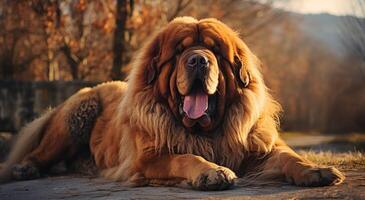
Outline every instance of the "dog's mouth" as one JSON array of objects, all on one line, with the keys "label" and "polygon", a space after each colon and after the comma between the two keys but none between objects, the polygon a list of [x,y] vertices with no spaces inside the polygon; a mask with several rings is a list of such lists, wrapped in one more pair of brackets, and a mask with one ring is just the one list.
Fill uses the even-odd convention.
[{"label": "dog's mouth", "polygon": [[205,91],[203,86],[201,82],[198,81],[193,84],[191,91],[186,95],[181,95],[181,99],[179,105],[179,112],[182,117],[182,121],[185,127],[190,128],[205,128],[209,127],[212,122],[212,117],[214,113],[216,105],[216,94],[210,95]]}]

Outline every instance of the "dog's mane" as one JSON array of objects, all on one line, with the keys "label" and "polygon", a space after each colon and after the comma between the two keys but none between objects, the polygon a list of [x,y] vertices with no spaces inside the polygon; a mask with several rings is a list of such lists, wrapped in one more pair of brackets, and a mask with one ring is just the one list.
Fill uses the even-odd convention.
[{"label": "dog's mane", "polygon": [[[237,88],[239,99],[233,103],[227,108],[221,124],[215,129],[214,138],[206,137],[196,134],[192,134],[178,121],[166,105],[158,101],[153,91],[153,86],[145,84],[146,80],[146,68],[150,63],[153,58],[149,54],[151,46],[155,37],[151,37],[152,39],[140,52],[128,77],[128,91],[118,109],[121,109],[117,118],[116,124],[126,120],[130,127],[139,131],[143,131],[145,134],[154,139],[154,149],[157,153],[162,150],[166,150],[171,153],[200,155],[209,161],[226,166],[232,169],[237,169],[247,154],[251,155],[254,153],[264,154],[270,152],[274,144],[278,137],[277,127],[278,121],[278,114],[280,107],[278,103],[274,101],[265,85],[261,74],[259,61],[243,43],[245,49],[248,53],[244,59],[246,59],[246,64],[250,66],[250,71],[251,79],[249,87],[245,88]],[[234,34],[232,34],[236,41],[242,41]]]},{"label": "dog's mane", "polygon": [[131,72],[130,79],[129,91],[123,102],[123,108],[131,108],[123,111],[129,118],[129,122],[131,126],[143,132],[154,139],[154,147],[156,152],[166,149],[171,153],[200,155],[209,161],[235,169],[237,169],[244,158],[246,153],[266,153],[270,152],[273,145],[278,136],[276,128],[277,113],[279,108],[275,101],[269,95],[261,77],[261,74],[258,69],[254,69],[252,76],[255,77],[251,83],[249,88],[239,89],[239,101],[231,105],[227,110],[224,119],[221,124],[215,131],[214,138],[206,137],[191,133],[178,122],[167,106],[157,101],[152,91],[152,86],[142,89],[137,86],[142,84],[137,82],[144,79],[144,66],[139,65]]}]

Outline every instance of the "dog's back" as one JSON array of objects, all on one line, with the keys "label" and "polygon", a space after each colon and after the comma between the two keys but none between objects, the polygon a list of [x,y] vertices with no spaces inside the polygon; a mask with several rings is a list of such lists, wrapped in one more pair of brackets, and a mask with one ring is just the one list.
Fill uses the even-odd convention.
[{"label": "dog's back", "polygon": [[106,116],[102,113],[115,111],[116,105],[120,103],[127,88],[127,83],[116,81],[114,82],[109,82],[98,85],[92,88],[83,88],[73,95],[60,105],[55,108],[50,109],[39,117],[22,128],[14,145],[6,161],[2,166],[0,170],[0,180],[5,181],[11,179],[30,179],[39,176],[40,171],[48,168],[53,164],[64,159],[69,159],[73,157],[77,154],[81,147],[89,146],[91,134],[99,117]]}]

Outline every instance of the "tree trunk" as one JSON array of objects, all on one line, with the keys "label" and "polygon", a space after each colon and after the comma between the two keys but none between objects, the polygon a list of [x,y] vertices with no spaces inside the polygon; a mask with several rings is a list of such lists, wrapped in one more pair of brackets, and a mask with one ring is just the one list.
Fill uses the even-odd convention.
[{"label": "tree trunk", "polygon": [[80,59],[76,60],[75,58],[72,54],[70,47],[65,44],[64,46],[60,48],[62,52],[63,52],[66,57],[67,62],[69,65],[71,72],[72,78],[73,80],[77,80],[79,79],[79,75],[78,71],[80,63]]},{"label": "tree trunk", "polygon": [[127,0],[117,0],[116,9],[116,19],[115,24],[116,26],[114,31],[113,50],[114,57],[113,60],[113,64],[111,72],[111,78],[114,80],[120,80],[124,78],[124,75],[121,70],[122,69],[123,61],[123,52],[125,49],[125,29],[128,11],[127,12],[127,7],[128,5]]}]

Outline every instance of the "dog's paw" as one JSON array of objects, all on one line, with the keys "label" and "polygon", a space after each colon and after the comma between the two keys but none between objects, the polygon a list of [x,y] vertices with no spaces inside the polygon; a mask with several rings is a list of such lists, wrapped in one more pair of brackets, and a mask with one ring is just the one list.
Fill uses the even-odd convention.
[{"label": "dog's paw", "polygon": [[227,168],[223,167],[217,167],[219,168],[210,169],[200,174],[192,183],[193,188],[200,190],[225,190],[231,188],[234,184],[236,178],[237,178],[234,172]]},{"label": "dog's paw", "polygon": [[12,178],[15,180],[27,180],[34,179],[40,177],[40,174],[38,170],[35,166],[24,164],[26,165],[24,165],[19,164],[12,167]]},{"label": "dog's paw", "polygon": [[345,178],[345,177],[340,171],[333,167],[316,167],[314,168],[309,168],[304,170],[290,181],[288,182],[292,182],[296,185],[301,186],[307,186],[311,187],[322,186],[337,185],[343,182]]}]

